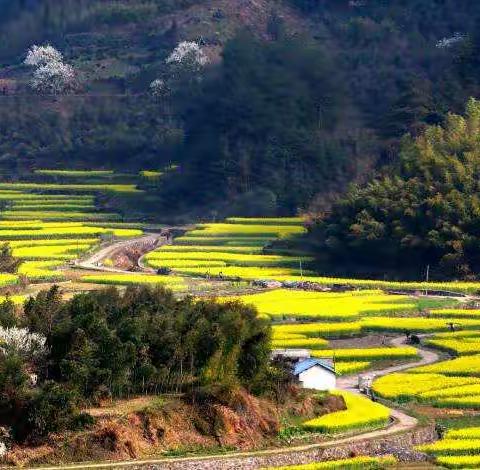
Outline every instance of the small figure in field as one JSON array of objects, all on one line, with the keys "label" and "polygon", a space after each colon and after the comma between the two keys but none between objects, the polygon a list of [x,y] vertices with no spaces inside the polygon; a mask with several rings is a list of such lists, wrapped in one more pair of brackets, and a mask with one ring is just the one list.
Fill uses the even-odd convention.
[{"label": "small figure in field", "polygon": [[406,338],[406,344],[415,345],[419,345],[420,343],[420,337],[417,335],[413,334],[409,331],[407,331],[405,332]]}]

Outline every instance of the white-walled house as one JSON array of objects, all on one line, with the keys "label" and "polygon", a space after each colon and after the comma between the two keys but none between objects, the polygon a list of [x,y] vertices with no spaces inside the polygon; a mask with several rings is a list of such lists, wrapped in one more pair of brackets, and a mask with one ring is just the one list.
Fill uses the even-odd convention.
[{"label": "white-walled house", "polygon": [[330,364],[319,359],[309,358],[298,362],[295,366],[293,373],[298,380],[301,386],[305,388],[325,391],[335,389],[336,387],[336,375],[334,367]]}]

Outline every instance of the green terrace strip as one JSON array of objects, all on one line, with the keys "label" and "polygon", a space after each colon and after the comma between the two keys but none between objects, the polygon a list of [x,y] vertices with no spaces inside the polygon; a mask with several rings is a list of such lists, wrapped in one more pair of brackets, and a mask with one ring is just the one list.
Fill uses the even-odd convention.
[{"label": "green terrace strip", "polygon": [[470,355],[468,356],[463,356],[452,360],[440,362],[431,365],[415,368],[408,371],[412,374],[436,373],[451,376],[461,376],[480,377],[480,355]]},{"label": "green terrace strip", "polygon": [[110,170],[67,170],[45,169],[39,169],[34,171],[34,173],[39,175],[68,177],[79,178],[83,179],[87,178],[110,177],[114,175],[114,171]]},{"label": "green terrace strip", "polygon": [[188,261],[187,265],[195,268],[205,261],[215,261],[220,263],[224,266],[234,266],[259,267],[272,266],[276,267],[287,266],[298,266],[301,261],[306,262],[310,260],[300,258],[279,256],[275,255],[255,255],[238,253],[206,252],[172,252],[167,252],[157,251],[149,254],[145,257],[147,264],[155,268],[163,266],[169,266],[169,262],[181,260],[185,262]]},{"label": "green terrace strip", "polygon": [[297,235],[305,233],[305,228],[298,225],[292,225],[240,224],[219,223],[215,224],[199,224],[195,230],[188,233],[189,237],[261,237],[285,238],[293,235]]},{"label": "green terrace strip", "polygon": [[328,341],[320,338],[310,338],[305,337],[301,338],[295,338],[277,339],[273,338],[272,343],[272,349],[282,349],[295,348],[310,349],[314,350],[319,349],[324,349],[328,348]]},{"label": "green terrace strip", "polygon": [[95,197],[91,195],[65,194],[54,194],[48,195],[30,192],[14,191],[0,191],[0,200],[4,200],[16,202],[41,204],[43,202],[47,204],[54,202],[63,202],[68,201],[72,203],[92,203],[95,201]]},{"label": "green terrace strip", "polygon": [[311,464],[274,467],[269,467],[263,470],[382,470],[396,466],[398,462],[396,458],[392,456],[376,457],[367,457],[357,457],[346,459],[311,463]]},{"label": "green terrace strip", "polygon": [[[469,385],[480,384],[480,378],[469,376],[464,377],[454,376],[450,377],[439,373],[393,373],[375,380],[373,387],[374,392],[379,396],[387,399],[401,402],[415,400],[422,401],[422,396],[429,392],[450,389]],[[428,396],[425,396],[425,400],[428,400]]]},{"label": "green terrace strip", "polygon": [[17,284],[18,282],[18,276],[13,274],[1,273],[0,274],[0,287],[4,287]]},{"label": "green terrace strip", "polygon": [[268,218],[250,218],[234,217],[226,218],[226,222],[233,224],[262,225],[296,225],[303,226],[305,222],[304,218],[298,217],[290,217]]},{"label": "green terrace strip", "polygon": [[309,337],[338,337],[359,335],[361,332],[361,324],[358,322],[335,322],[333,323],[324,322],[320,323],[291,324],[279,325],[273,325],[273,332],[274,336],[280,336],[286,334],[300,334]]},{"label": "green terrace strip", "polygon": [[99,274],[97,275],[90,275],[82,276],[81,282],[96,284],[119,285],[140,285],[144,284],[149,285],[158,285],[167,287],[173,290],[182,290],[186,288],[186,286],[183,278],[171,276],[161,276],[142,274]]},{"label": "green terrace strip", "polygon": [[374,403],[367,398],[350,392],[342,391],[336,391],[335,394],[343,397],[347,409],[328,414],[308,421],[302,424],[302,428],[309,431],[330,434],[344,433],[349,432],[384,427],[388,425],[390,421],[390,409],[378,403]]},{"label": "green terrace strip", "polygon": [[453,429],[446,432],[445,439],[480,439],[480,427],[469,427],[467,428]]},{"label": "green terrace strip", "polygon": [[84,225],[72,225],[67,223],[63,224],[38,226],[12,227],[8,230],[6,226],[0,227],[0,241],[20,240],[27,239],[50,239],[61,238],[63,239],[70,238],[74,239],[89,238],[96,236],[111,234],[116,237],[123,238],[133,237],[142,235],[143,231],[134,229],[113,229]]},{"label": "green terrace strip", "polygon": [[404,359],[414,359],[418,358],[418,352],[415,348],[406,346],[408,347],[402,347],[394,348],[396,347],[370,348],[346,349],[325,350],[313,351],[311,356],[318,357],[333,357],[339,360],[365,360],[369,361],[391,359],[397,360]]},{"label": "green terrace strip", "polygon": [[26,190],[46,192],[53,191],[93,192],[101,192],[106,193],[110,192],[127,193],[141,193],[142,191],[136,188],[136,186],[132,184],[49,184],[27,183],[0,183],[0,189],[26,191]]},{"label": "green terrace strip", "polygon": [[252,247],[263,248],[270,242],[275,239],[271,237],[228,237],[230,238],[222,237],[205,237],[184,235],[186,236],[179,237],[175,239],[175,243],[181,246],[186,245],[195,245],[210,246],[210,245],[242,247]]},{"label": "green terrace strip", "polygon": [[471,355],[480,353],[480,338],[476,337],[471,338],[467,337],[457,339],[431,339],[426,341],[425,344],[445,351],[450,353],[454,355]]},{"label": "green terrace strip", "polygon": [[436,456],[443,455],[448,456],[459,455],[480,454],[480,439],[444,439],[428,445],[417,446],[417,450]]},{"label": "green terrace strip", "polygon": [[54,203],[50,205],[44,204],[37,204],[33,205],[27,204],[23,205],[14,204],[10,206],[8,210],[10,213],[14,213],[17,211],[26,211],[30,212],[34,211],[45,212],[89,212],[96,211],[95,205],[83,204],[84,205],[66,204]]},{"label": "green terrace strip", "polygon": [[47,259],[58,260],[72,260],[78,258],[79,255],[89,250],[93,245],[89,243],[76,243],[78,244],[64,245],[42,245],[31,247],[26,247],[14,248],[12,252],[13,256],[20,259],[39,260]]},{"label": "green terrace strip", "polygon": [[[424,333],[447,331],[451,327],[445,319],[413,318],[371,317],[362,319],[362,329],[365,331],[385,331],[402,333],[406,331],[412,331]],[[462,327],[465,329],[480,329],[480,319],[472,320],[473,319],[462,320]]]},{"label": "green terrace strip", "polygon": [[436,459],[437,463],[445,467],[450,468],[465,469],[472,469],[480,467],[480,456],[477,455],[469,456],[440,456]]},{"label": "green terrace strip", "polygon": [[[21,248],[41,246],[57,246],[68,245],[72,246],[76,242],[71,239],[54,239],[48,240],[39,239],[35,240],[25,240],[9,241],[8,243],[11,248]],[[83,238],[78,242],[84,245],[88,245],[92,246],[98,243],[100,241],[96,238]]]},{"label": "green terrace strip", "polygon": [[416,450],[423,452],[435,457],[438,464],[448,468],[478,468],[480,465],[480,428],[476,427],[470,428],[462,428],[448,431],[445,435],[443,439],[432,444],[417,446]]},{"label": "green terrace strip", "polygon": [[[173,253],[180,252],[178,253],[200,252],[209,252],[216,253],[214,252],[229,253],[252,254],[260,254],[263,252],[263,248],[259,246],[231,246],[197,245],[167,245],[162,248],[161,252],[166,253]],[[157,251],[156,253],[161,253]]]},{"label": "green terrace strip", "polygon": [[58,282],[63,281],[66,279],[64,274],[60,271],[52,270],[62,265],[64,262],[54,261],[26,261],[21,264],[18,270],[18,274],[26,277],[31,282],[39,283],[46,282]]},{"label": "green terrace strip", "polygon": [[439,399],[453,397],[461,397],[476,396],[480,395],[480,383],[476,383],[478,384],[473,384],[454,387],[450,387],[443,389],[424,392],[420,394],[422,400],[434,401],[434,399]]},{"label": "green terrace strip", "polygon": [[442,398],[438,398],[434,404],[438,407],[448,408],[469,409],[473,409],[477,410],[480,409],[480,394],[475,396],[448,397]]},{"label": "green terrace strip", "polygon": [[152,170],[142,170],[144,171],[140,171],[139,175],[144,178],[148,180],[154,180],[154,181],[158,180],[163,176],[163,172]]},{"label": "green terrace strip", "polygon": [[84,221],[121,220],[121,215],[113,213],[76,212],[56,210],[58,211],[12,211],[9,210],[0,212],[0,218],[10,220],[30,220],[36,217],[46,221]]},{"label": "green terrace strip", "polygon": [[[274,324],[273,329],[275,336],[280,337],[284,335],[295,334],[303,335],[307,337],[321,337],[326,335],[337,337],[359,335],[371,331],[395,332],[402,333],[406,331],[429,332],[446,331],[450,328],[444,321],[424,319],[420,318],[388,317],[367,317],[358,321],[332,322],[302,323]],[[480,320],[468,320],[462,327],[476,329],[480,328]]]},{"label": "green terrace strip", "polygon": [[335,366],[335,372],[340,376],[355,374],[370,369],[374,363],[367,361],[358,361],[357,360],[350,362],[336,361]]},{"label": "green terrace strip", "polygon": [[480,309],[435,309],[429,311],[429,314],[435,317],[454,318],[480,318]]},{"label": "green terrace strip", "polygon": [[464,331],[459,331],[439,333],[435,334],[434,339],[451,339],[476,338],[480,338],[480,331],[471,330],[468,330]]},{"label": "green terrace strip", "polygon": [[353,291],[337,293],[306,291],[287,289],[277,289],[257,294],[241,296],[235,298],[241,301],[255,306],[261,314],[267,315],[275,320],[289,318],[333,321],[358,319],[363,315],[377,315],[409,312],[417,310],[417,302],[413,297],[389,295],[377,290]]}]

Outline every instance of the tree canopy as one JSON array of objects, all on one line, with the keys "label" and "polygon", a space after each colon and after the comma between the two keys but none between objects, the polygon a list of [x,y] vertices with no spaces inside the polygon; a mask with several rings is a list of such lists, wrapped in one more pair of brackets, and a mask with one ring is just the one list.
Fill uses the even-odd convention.
[{"label": "tree canopy", "polygon": [[480,197],[480,101],[470,99],[464,116],[449,113],[443,126],[432,125],[416,138],[406,137],[403,141],[398,166],[385,171],[385,176],[376,178],[365,186],[355,186],[334,208],[331,213],[312,228],[312,235],[318,245],[318,251],[326,253],[333,264],[344,263],[351,268],[356,263],[367,270],[376,265],[383,269],[395,269],[399,275],[409,270],[413,276],[419,276],[426,265],[440,267],[442,276],[476,277],[480,269]]}]

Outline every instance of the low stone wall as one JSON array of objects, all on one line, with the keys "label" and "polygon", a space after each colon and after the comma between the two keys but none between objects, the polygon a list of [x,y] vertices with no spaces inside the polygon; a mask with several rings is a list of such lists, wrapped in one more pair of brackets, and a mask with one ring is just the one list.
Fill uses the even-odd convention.
[{"label": "low stone wall", "polygon": [[438,438],[434,426],[418,427],[412,431],[376,439],[370,439],[337,445],[333,447],[324,447],[300,451],[267,454],[242,458],[222,458],[199,460],[182,460],[159,464],[145,465],[129,467],[138,470],[240,470],[250,470],[273,466],[297,465],[321,461],[348,458],[353,456],[362,455],[380,456],[390,454],[396,456],[401,462],[417,462],[426,460],[425,455],[414,451],[414,446],[431,442]]}]

